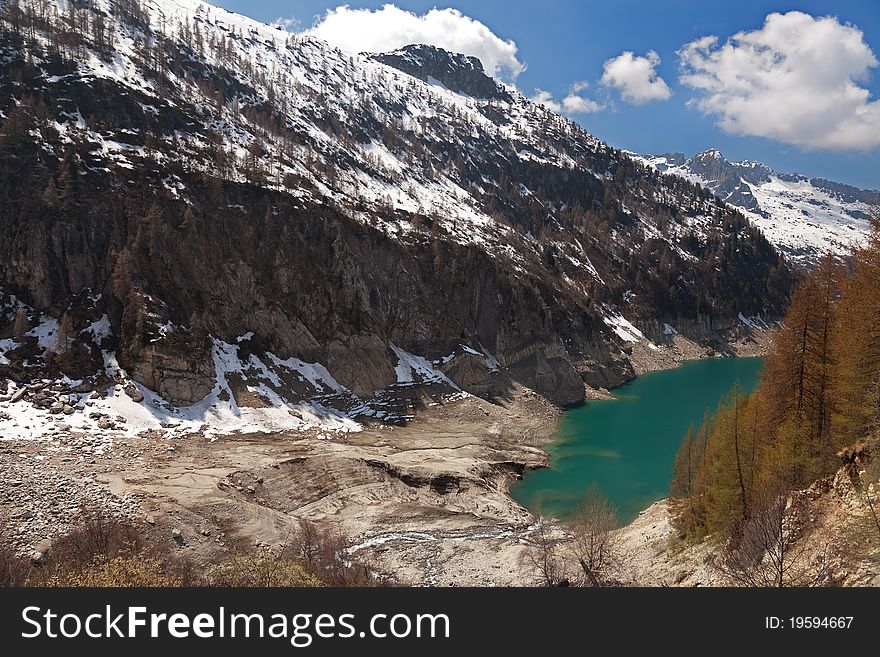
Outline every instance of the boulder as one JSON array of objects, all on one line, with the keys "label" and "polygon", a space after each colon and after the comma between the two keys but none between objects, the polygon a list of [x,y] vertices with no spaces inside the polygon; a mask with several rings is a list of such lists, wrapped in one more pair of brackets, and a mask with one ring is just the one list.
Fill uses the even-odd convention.
[{"label": "boulder", "polygon": [[562,344],[557,341],[546,341],[539,340],[527,342],[515,350],[511,350],[504,354],[503,360],[513,377],[557,405],[566,406],[581,402],[585,397],[585,388],[584,381],[572,365]]},{"label": "boulder", "polygon": [[199,401],[212,391],[216,382],[213,361],[209,358],[196,358],[184,353],[179,354],[163,352],[151,345],[140,353],[132,371],[132,379],[154,391],[173,404],[182,405],[190,405]]},{"label": "boulder", "polygon": [[134,383],[129,382],[125,385],[124,390],[125,394],[135,402],[138,403],[142,402],[144,399],[144,395],[137,387]]},{"label": "boulder", "polygon": [[90,392],[94,390],[94,386],[90,380],[84,380],[72,388],[73,392],[78,393],[85,393]]}]

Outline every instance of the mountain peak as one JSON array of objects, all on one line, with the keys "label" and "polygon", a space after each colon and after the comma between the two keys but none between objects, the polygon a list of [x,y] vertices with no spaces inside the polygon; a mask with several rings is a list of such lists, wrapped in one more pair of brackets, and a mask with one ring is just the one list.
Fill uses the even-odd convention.
[{"label": "mountain peak", "polygon": [[860,189],[848,185],[795,173],[777,172],[762,162],[749,159],[733,162],[729,161],[714,147],[688,158],[676,152],[636,158],[662,172],[681,176],[710,190],[720,199],[749,213],[750,220],[784,253],[792,260],[808,267],[813,265],[823,253],[830,252],[843,254],[864,241],[868,227],[867,220],[874,206],[880,201],[880,192]]},{"label": "mountain peak", "polygon": [[705,160],[709,159],[720,160],[726,160],[722,154],[719,150],[714,148],[710,148],[695,155],[694,158],[696,160]]},{"label": "mountain peak", "polygon": [[480,98],[489,98],[510,100],[510,96],[505,89],[486,73],[481,61],[476,57],[451,52],[435,46],[424,44],[412,44],[391,52],[371,55],[371,58],[427,82],[435,81],[454,92]]},{"label": "mountain peak", "polygon": [[433,62],[445,61],[452,68],[475,71],[485,75],[485,70],[479,58],[447,50],[438,46],[417,43],[408,45],[394,51],[383,54],[391,56],[398,56],[409,60],[414,64],[420,66],[429,65]]}]

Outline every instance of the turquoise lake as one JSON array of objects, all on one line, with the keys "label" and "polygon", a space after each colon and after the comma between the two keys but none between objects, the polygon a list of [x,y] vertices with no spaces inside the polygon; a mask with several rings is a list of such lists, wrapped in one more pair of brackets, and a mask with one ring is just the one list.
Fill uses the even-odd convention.
[{"label": "turquoise lake", "polygon": [[618,509],[618,518],[623,523],[628,522],[651,503],[668,495],[674,458],[690,424],[698,428],[706,410],[713,410],[738,380],[745,392],[750,392],[756,385],[763,362],[762,358],[717,358],[685,362],[677,369],[648,373],[614,390],[612,399],[587,402],[564,412],[558,433],[546,448],[550,457],[549,468],[529,472],[511,490],[512,496],[523,505],[546,516],[565,518],[578,504],[585,490],[593,481]]}]

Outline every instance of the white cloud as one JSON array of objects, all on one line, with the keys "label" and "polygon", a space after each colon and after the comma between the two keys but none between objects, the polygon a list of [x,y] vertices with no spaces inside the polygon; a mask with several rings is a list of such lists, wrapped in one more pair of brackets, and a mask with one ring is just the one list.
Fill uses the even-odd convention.
[{"label": "white cloud", "polygon": [[557,101],[549,91],[537,89],[531,99],[534,102],[542,105],[553,112],[570,115],[591,113],[602,110],[604,106],[594,100],[586,98],[582,94],[589,86],[588,81],[579,81],[571,85],[567,94],[561,101]]},{"label": "white cloud", "polygon": [[537,89],[531,99],[535,103],[542,105],[549,110],[556,113],[561,113],[562,109],[562,104],[554,99],[552,94],[548,91],[540,89]]},{"label": "white cloud", "polygon": [[815,18],[802,12],[793,11],[785,14],[770,13],[761,29],[734,34],[721,46],[716,36],[707,36],[685,45],[679,52],[682,69],[681,81],[699,92],[694,104],[704,113],[716,116],[720,127],[730,133],[760,136],[803,147],[842,150],[868,149],[880,145],[880,101],[870,99],[870,92],[859,84],[879,62],[856,26],[842,24],[834,17]]},{"label": "white cloud", "polygon": [[603,64],[603,74],[600,81],[603,85],[615,88],[619,91],[623,99],[633,104],[640,105],[650,102],[666,100],[671,96],[671,92],[665,80],[656,73],[656,66],[660,63],[660,59],[656,52],[652,50],[644,57],[635,55],[629,50],[616,57],[608,60]]},{"label": "white cloud", "polygon": [[298,19],[290,17],[280,17],[271,23],[272,26],[286,31],[294,32],[298,30],[301,22]]},{"label": "white cloud", "polygon": [[568,94],[562,101],[563,112],[566,114],[582,114],[596,112],[604,107],[594,100],[588,99],[576,94]]},{"label": "white cloud", "polygon": [[440,47],[450,51],[480,58],[487,73],[497,78],[506,77],[514,80],[526,67],[517,58],[517,45],[511,40],[504,40],[496,35],[484,24],[463,14],[455,9],[433,9],[422,15],[403,10],[390,3],[377,10],[358,9],[342,6],[327,11],[306,33],[325,40],[348,52],[389,52],[410,44],[419,43]]}]

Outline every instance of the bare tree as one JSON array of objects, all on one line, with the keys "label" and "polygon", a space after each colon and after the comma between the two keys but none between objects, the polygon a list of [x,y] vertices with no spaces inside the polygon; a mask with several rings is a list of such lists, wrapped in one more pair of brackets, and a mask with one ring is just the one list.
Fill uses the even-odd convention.
[{"label": "bare tree", "polygon": [[761,502],[749,516],[738,524],[721,557],[717,564],[720,570],[740,585],[759,587],[782,587],[815,585],[821,580],[823,573],[817,572],[810,564],[807,552],[807,543],[798,530],[800,515],[786,493],[772,492],[765,490],[759,498]]},{"label": "bare tree", "polygon": [[602,586],[608,583],[610,570],[619,562],[619,545],[613,530],[617,528],[616,509],[594,482],[588,489],[584,498],[569,524],[571,539],[569,548],[582,573],[581,584],[587,586]]},{"label": "bare tree", "polygon": [[523,554],[523,562],[534,572],[538,578],[539,585],[551,587],[568,585],[569,581],[566,576],[566,562],[562,544],[563,538],[553,525],[543,518],[535,518],[535,529],[528,539],[529,548]]},{"label": "bare tree", "polygon": [[392,337],[396,330],[407,331],[412,323],[416,315],[414,307],[416,292],[412,277],[406,270],[401,268],[391,278],[388,295],[385,300],[386,310],[384,331],[387,336]]},{"label": "bare tree", "polygon": [[5,519],[0,518],[0,587],[25,586],[33,568],[32,563],[20,554],[14,547],[11,540],[11,533]]},{"label": "bare tree", "polygon": [[345,535],[326,525],[320,525],[301,517],[289,548],[294,556],[302,563],[306,571],[328,585],[335,586],[374,586],[378,584],[391,582],[388,578],[379,579],[371,564],[360,559],[353,558],[350,548],[350,542]]}]

